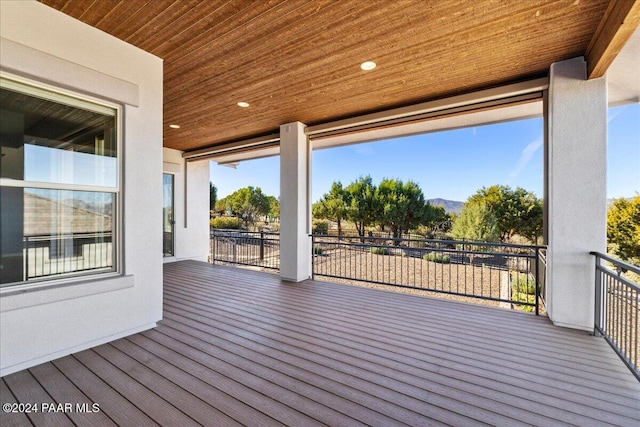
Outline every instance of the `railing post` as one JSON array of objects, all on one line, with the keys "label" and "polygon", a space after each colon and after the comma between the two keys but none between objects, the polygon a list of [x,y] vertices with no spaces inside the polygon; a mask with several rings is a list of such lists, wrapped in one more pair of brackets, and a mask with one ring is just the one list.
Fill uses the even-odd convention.
[{"label": "railing post", "polygon": [[539,276],[539,256],[540,256],[539,252],[540,248],[536,246],[535,251],[535,276],[534,274],[535,282],[535,314],[539,316],[539,299],[540,295]]},{"label": "railing post", "polygon": [[259,257],[260,261],[263,261],[264,259],[264,231],[261,230],[260,233],[260,252]]},{"label": "railing post", "polygon": [[311,257],[311,280],[314,280],[315,270],[315,238],[313,234],[309,237],[311,237],[311,252],[312,250]]},{"label": "railing post", "polygon": [[593,336],[601,336],[599,330],[601,326],[602,302],[602,276],[598,268],[600,264],[600,259],[598,255],[594,255],[595,257],[595,296],[594,319],[594,329]]},{"label": "railing post", "polygon": [[213,232],[213,243],[211,246],[211,251],[212,249],[211,256],[211,264],[215,264],[216,262],[216,255],[218,252],[218,239],[216,235],[216,231],[214,229]]},{"label": "railing post", "polygon": [[233,262],[234,264],[237,263],[237,242],[238,238],[234,236],[233,241]]},{"label": "railing post", "polygon": [[29,247],[28,242],[29,244],[29,238],[28,236],[24,236],[25,256],[25,264],[24,281],[27,281],[29,277]]}]

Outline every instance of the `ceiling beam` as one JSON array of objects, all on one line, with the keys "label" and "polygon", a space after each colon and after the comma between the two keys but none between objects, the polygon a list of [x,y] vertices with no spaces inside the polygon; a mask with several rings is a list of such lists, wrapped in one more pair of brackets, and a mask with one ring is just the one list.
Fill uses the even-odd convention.
[{"label": "ceiling beam", "polygon": [[588,79],[602,77],[606,72],[613,61],[640,23],[640,0],[611,0],[608,7],[593,36],[586,51],[585,56],[587,64]]}]

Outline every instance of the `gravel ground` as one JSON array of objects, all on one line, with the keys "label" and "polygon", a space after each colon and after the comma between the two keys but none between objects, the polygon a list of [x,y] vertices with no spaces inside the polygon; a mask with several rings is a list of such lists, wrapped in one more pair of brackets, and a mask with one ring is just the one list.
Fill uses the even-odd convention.
[{"label": "gravel ground", "polygon": [[[399,292],[432,296],[493,306],[501,306],[499,302],[448,294],[442,292],[472,293],[484,297],[500,298],[501,282],[507,286],[508,268],[503,264],[498,266],[484,263],[480,256],[472,260],[472,264],[459,262],[439,263],[412,256],[374,254],[368,251],[353,250],[348,248],[337,248],[324,251],[321,255],[314,255],[314,265],[315,277],[321,280],[328,280],[365,287],[391,290]],[[370,282],[382,282],[415,287],[409,288],[372,283]],[[340,276],[352,278],[361,278],[368,282],[338,278],[332,278],[328,276]]]}]

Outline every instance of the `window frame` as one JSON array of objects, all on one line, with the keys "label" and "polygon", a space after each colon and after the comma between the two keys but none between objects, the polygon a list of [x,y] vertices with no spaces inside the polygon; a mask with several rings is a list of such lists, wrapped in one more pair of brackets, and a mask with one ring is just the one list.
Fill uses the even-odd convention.
[{"label": "window frame", "polygon": [[113,251],[112,258],[114,266],[108,271],[81,271],[57,274],[52,276],[36,277],[18,282],[7,283],[0,286],[0,294],[17,291],[25,291],[77,283],[85,283],[89,280],[99,280],[121,276],[125,274],[123,244],[124,214],[123,204],[124,182],[124,119],[124,105],[115,102],[4,72],[0,72],[0,87],[31,96],[41,97],[55,103],[83,109],[87,109],[96,113],[108,115],[115,115],[116,151],[116,186],[102,186],[20,180],[0,177],[0,187],[34,188],[43,189],[98,192],[113,194],[113,217],[112,227]]}]

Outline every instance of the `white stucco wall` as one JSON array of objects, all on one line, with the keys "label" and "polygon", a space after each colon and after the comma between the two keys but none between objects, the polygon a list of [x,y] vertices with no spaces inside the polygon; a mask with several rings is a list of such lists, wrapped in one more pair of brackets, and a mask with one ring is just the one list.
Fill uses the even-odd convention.
[{"label": "white stucco wall", "polygon": [[162,317],[162,190],[161,185],[162,163],[162,60],[35,1],[0,1],[0,69],[11,74],[123,104],[124,127],[122,157],[125,161],[123,171],[123,255],[122,276],[99,280],[88,278],[81,282],[17,293],[10,288],[0,291],[0,373],[3,375],[151,327]]},{"label": "white stucco wall", "polygon": [[548,104],[548,225],[547,292],[546,300],[549,317],[556,325],[587,330],[593,330],[595,294],[595,261],[590,251],[606,252],[606,182],[607,94],[605,78],[586,80],[586,64],[581,57],[555,63],[551,65]]},{"label": "white stucco wall", "polygon": [[[181,151],[163,148],[163,172],[174,174],[174,205],[175,214],[174,243],[175,257],[165,258],[165,262],[187,259],[193,259],[207,262],[209,247],[209,160],[194,161],[187,163],[183,160]],[[185,175],[187,180],[186,185],[186,207],[185,204]],[[185,222],[185,208],[187,217]]]}]

